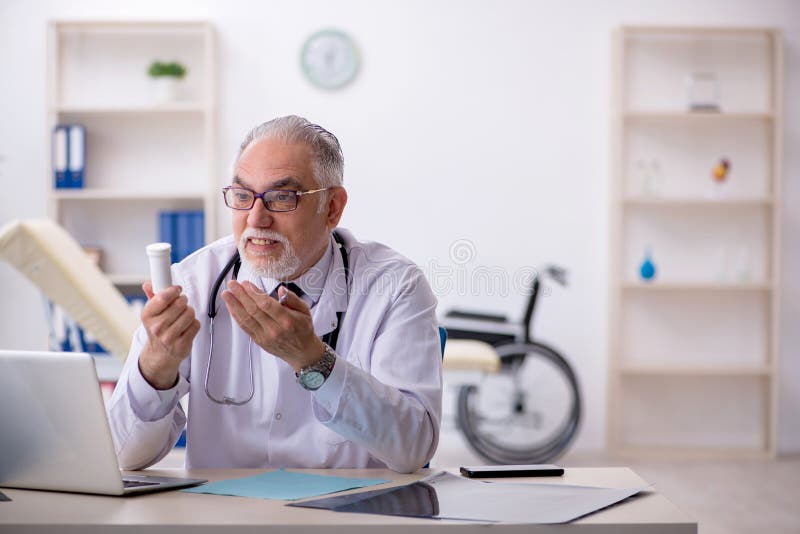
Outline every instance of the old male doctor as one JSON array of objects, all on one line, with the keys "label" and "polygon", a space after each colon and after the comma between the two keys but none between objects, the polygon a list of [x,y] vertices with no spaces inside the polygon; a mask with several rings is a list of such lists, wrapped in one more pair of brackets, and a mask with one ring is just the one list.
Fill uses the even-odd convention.
[{"label": "old male doctor", "polygon": [[[149,298],[123,371],[109,406],[109,417],[120,467],[128,469],[146,468],[165,457],[187,425],[186,468],[298,468],[387,467],[399,472],[412,472],[430,461],[437,447],[441,412],[441,355],[435,315],[436,300],[422,272],[412,262],[382,244],[358,241],[350,232],[336,228],[348,199],[343,181],[343,156],[335,135],[297,116],[286,116],[258,125],[242,141],[231,183],[222,196],[232,215],[233,234],[208,245],[172,267],[174,285],[154,295],[148,282],[144,287]],[[188,419],[178,400],[188,394]]]}]

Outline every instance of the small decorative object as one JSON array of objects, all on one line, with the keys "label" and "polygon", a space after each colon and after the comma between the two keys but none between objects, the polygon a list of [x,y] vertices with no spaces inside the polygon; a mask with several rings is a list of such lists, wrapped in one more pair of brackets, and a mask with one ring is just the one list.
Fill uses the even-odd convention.
[{"label": "small decorative object", "polygon": [[154,61],[150,66],[148,70],[148,74],[153,80],[155,97],[158,102],[163,103],[173,102],[178,99],[178,82],[185,77],[187,70],[181,63],[175,62],[166,62]]},{"label": "small decorative object", "polygon": [[720,90],[716,75],[712,72],[695,72],[688,75],[686,81],[688,107],[691,112],[720,112],[720,107],[719,101],[720,97]]},{"label": "small decorative object", "polygon": [[336,30],[322,30],[309,37],[303,46],[300,59],[302,68],[309,81],[318,87],[330,90],[341,88],[353,80],[358,71],[359,65],[359,56],[353,40],[344,32]]},{"label": "small decorative object", "polygon": [[643,159],[637,160],[635,166],[635,180],[640,184],[642,196],[649,197],[659,196],[661,192],[661,186],[663,179],[659,159],[653,158],[649,163]]},{"label": "small decorative object", "polygon": [[721,158],[717,164],[713,168],[711,173],[713,184],[713,191],[716,196],[721,196],[724,192],[724,186],[731,168],[729,160],[726,158]]},{"label": "small decorative object", "polygon": [[649,247],[645,249],[645,257],[643,261],[640,266],[639,272],[642,279],[647,282],[651,281],[655,278],[656,272],[656,267],[652,259],[652,255]]},{"label": "small decorative object", "polygon": [[712,174],[715,181],[720,182],[724,182],[727,177],[728,173],[730,169],[730,163],[728,159],[722,158],[713,169]]}]

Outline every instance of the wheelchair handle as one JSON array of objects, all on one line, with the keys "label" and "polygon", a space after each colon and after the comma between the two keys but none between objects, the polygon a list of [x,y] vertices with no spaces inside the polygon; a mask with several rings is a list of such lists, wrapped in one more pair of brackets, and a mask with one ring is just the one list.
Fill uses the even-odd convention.
[{"label": "wheelchair handle", "polygon": [[547,265],[543,270],[544,273],[562,286],[567,286],[567,272],[564,268],[554,265]]}]

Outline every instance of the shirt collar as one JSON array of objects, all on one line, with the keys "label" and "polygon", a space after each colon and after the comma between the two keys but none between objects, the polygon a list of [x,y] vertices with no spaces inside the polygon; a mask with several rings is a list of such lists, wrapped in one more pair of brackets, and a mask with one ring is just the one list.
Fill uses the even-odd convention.
[{"label": "shirt collar", "polygon": [[290,281],[294,283],[316,304],[319,300],[323,292],[330,267],[333,253],[333,246],[330,242],[325,251],[317,262],[297,279]]}]

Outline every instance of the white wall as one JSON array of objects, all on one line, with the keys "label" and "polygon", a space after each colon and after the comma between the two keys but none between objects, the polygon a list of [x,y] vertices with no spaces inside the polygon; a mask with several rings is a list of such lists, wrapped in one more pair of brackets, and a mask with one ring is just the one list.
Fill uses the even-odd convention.
[{"label": "white wall", "polygon": [[[564,351],[578,368],[586,396],[587,418],[577,447],[598,448],[604,445],[606,376],[607,222],[610,31],[620,24],[750,25],[783,27],[786,43],[783,271],[784,275],[780,449],[800,452],[800,335],[790,319],[800,315],[800,282],[790,275],[800,270],[797,240],[800,235],[800,161],[795,149],[800,141],[800,4],[790,0],[570,1],[421,1],[384,2],[351,0],[332,2],[225,1],[138,2],[122,7],[104,1],[69,2],[0,1],[0,173],[0,224],[12,218],[44,216],[44,178],[47,174],[44,104],[45,24],[48,19],[111,18],[182,18],[211,20],[218,32],[219,89],[218,146],[220,185],[227,179],[226,166],[240,137],[254,124],[281,114],[299,113],[334,131],[343,143],[350,202],[343,223],[361,237],[381,240],[404,252],[429,271],[471,275],[478,266],[502,268],[511,274],[552,261],[569,268],[571,285],[544,300],[536,333]],[[298,60],[300,45],[309,34],[325,26],[345,29],[359,42],[364,64],[354,85],[330,94],[314,89],[303,79]],[[38,349],[44,345],[43,313],[37,293],[28,282],[5,265],[0,265],[0,346]],[[441,311],[454,305],[519,314],[524,298],[516,294],[475,295],[440,291]],[[469,262],[459,264],[450,259],[451,246],[475,254]],[[219,232],[227,231],[225,212]]]}]

